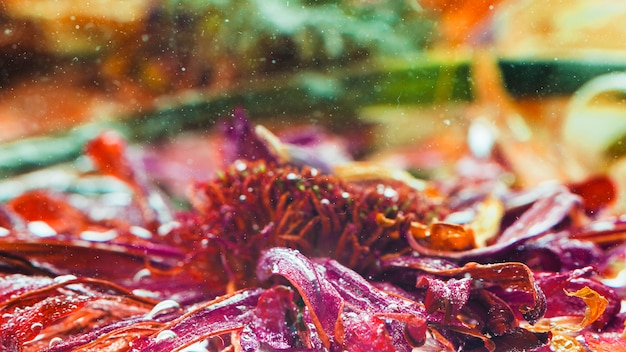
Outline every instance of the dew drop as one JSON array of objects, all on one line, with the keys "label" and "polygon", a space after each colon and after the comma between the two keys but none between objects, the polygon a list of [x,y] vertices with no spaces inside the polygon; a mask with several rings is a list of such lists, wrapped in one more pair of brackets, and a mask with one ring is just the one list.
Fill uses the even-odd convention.
[{"label": "dew drop", "polygon": [[38,322],[31,324],[31,330],[36,333],[39,333],[43,328],[43,324]]},{"label": "dew drop", "polygon": [[133,277],[133,281],[137,282],[138,281],[145,277],[149,277],[151,274],[150,270],[146,268],[144,268],[137,271],[137,272]]},{"label": "dew drop", "polygon": [[247,169],[247,165],[242,161],[240,160],[236,160],[234,166],[235,164],[235,169],[240,172],[242,172],[246,170]]},{"label": "dew drop", "polygon": [[156,299],[159,297],[158,293],[151,291],[143,289],[135,289],[131,292],[135,295],[141,297],[146,297]]},{"label": "dew drop", "polygon": [[173,230],[179,227],[180,223],[176,221],[172,221],[164,223],[158,227],[157,233],[161,236],[164,236],[168,234]]},{"label": "dew drop", "polygon": [[113,230],[103,231],[105,232],[87,230],[80,233],[80,238],[86,241],[95,242],[106,242],[114,239],[118,236],[117,231]]},{"label": "dew drop", "polygon": [[384,192],[383,190],[383,195],[387,198],[393,198],[398,196],[398,195],[397,191],[392,188],[388,187],[385,187]]},{"label": "dew drop", "polygon": [[146,313],[146,318],[151,319],[158,315],[163,313],[169,310],[176,309],[180,307],[179,303],[173,300],[164,300],[155,305],[151,311],[147,314]]},{"label": "dew drop", "polygon": [[149,239],[152,237],[152,233],[148,230],[142,227],[138,226],[131,226],[129,229],[130,233],[136,236],[137,237],[145,239]]},{"label": "dew drop", "polygon": [[53,281],[57,283],[62,283],[74,280],[75,280],[78,278],[74,275],[69,274],[67,275],[61,275],[54,278]]},{"label": "dew drop", "polygon": [[52,347],[62,342],[62,338],[58,337],[53,337],[49,342],[49,347]]},{"label": "dew drop", "polygon": [[157,342],[169,339],[172,339],[177,338],[177,334],[171,330],[163,330],[156,336],[156,340]]},{"label": "dew drop", "polygon": [[33,234],[39,237],[48,237],[55,236],[57,233],[52,227],[45,222],[43,221],[33,221],[28,223],[28,230]]}]

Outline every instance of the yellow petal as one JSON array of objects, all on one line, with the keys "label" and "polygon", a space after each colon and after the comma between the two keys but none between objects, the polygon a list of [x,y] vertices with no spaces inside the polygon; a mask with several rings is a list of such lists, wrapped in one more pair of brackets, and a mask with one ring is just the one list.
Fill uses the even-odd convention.
[{"label": "yellow petal", "polygon": [[608,300],[597,292],[587,286],[586,286],[579,290],[574,292],[567,292],[565,289],[565,294],[571,297],[578,297],[582,299],[588,307],[585,312],[585,316],[578,325],[571,326],[571,329],[581,330],[596,321],[603,313],[608,304]]}]

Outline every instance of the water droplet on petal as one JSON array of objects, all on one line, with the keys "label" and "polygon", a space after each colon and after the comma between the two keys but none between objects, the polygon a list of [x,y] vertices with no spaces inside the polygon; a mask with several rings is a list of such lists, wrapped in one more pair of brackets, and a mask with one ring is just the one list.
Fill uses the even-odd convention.
[{"label": "water droplet on petal", "polygon": [[173,230],[179,227],[180,223],[176,221],[170,221],[160,225],[157,231],[157,232],[160,236],[164,236],[168,234]]},{"label": "water droplet on petal", "polygon": [[52,347],[62,342],[62,338],[58,337],[53,337],[49,342],[49,347]]},{"label": "water droplet on petal", "polygon": [[53,281],[57,283],[63,283],[69,281],[75,280],[78,278],[74,275],[69,274],[67,275],[61,275],[54,278]]},{"label": "water droplet on petal", "polygon": [[163,330],[156,336],[156,340],[157,342],[162,341],[168,339],[172,339],[177,338],[177,334],[174,332],[170,330]]},{"label": "water droplet on petal", "polygon": [[176,309],[180,307],[179,303],[173,300],[164,300],[155,305],[151,311],[147,314],[146,313],[146,318],[151,319],[158,315],[163,313],[169,310]]},{"label": "water droplet on petal", "polygon": [[43,324],[38,322],[31,324],[31,330],[36,333],[39,333],[43,328]]},{"label": "water droplet on petal", "polygon": [[242,161],[240,160],[236,160],[234,164],[237,171],[242,172],[246,170],[247,169],[247,165]]},{"label": "water droplet on petal", "polygon": [[50,225],[43,221],[33,221],[28,223],[28,229],[30,232],[38,237],[48,237],[55,236],[57,233]]},{"label": "water droplet on petal", "polygon": [[116,230],[110,230],[105,232],[95,231],[84,231],[80,233],[80,238],[87,241],[94,242],[104,242],[112,240],[116,238],[118,234]]},{"label": "water droplet on petal", "polygon": [[138,226],[131,226],[129,230],[131,234],[132,234],[140,238],[146,239],[150,239],[152,236],[152,232],[142,227]]}]

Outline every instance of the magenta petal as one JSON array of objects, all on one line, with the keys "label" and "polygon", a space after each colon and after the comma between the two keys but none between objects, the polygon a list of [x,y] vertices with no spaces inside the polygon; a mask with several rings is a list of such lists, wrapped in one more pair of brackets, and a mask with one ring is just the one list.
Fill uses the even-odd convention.
[{"label": "magenta petal", "polygon": [[222,132],[226,138],[223,148],[224,153],[225,163],[229,164],[239,159],[252,160],[264,160],[269,163],[272,162],[277,162],[277,158],[272,153],[264,141],[261,140],[254,131],[254,127],[247,117],[243,108],[237,106],[234,110],[229,119],[222,120]]},{"label": "magenta petal", "polygon": [[310,308],[313,320],[322,341],[326,347],[330,346],[336,331],[340,328],[340,316],[344,303],[337,290],[318,273],[315,264],[309,259],[296,250],[276,247],[266,251],[262,254],[257,267],[257,277],[263,281],[267,280],[273,275],[279,275],[284,277],[297,289],[306,305]]},{"label": "magenta petal", "polygon": [[511,226],[506,229],[498,239],[498,243],[505,243],[513,241],[520,238],[528,238],[536,236],[551,229],[560,223],[570,214],[571,210],[578,206],[581,206],[581,198],[570,192],[564,187],[560,187],[537,201],[515,222]]},{"label": "magenta petal", "polygon": [[240,330],[250,321],[251,317],[250,313],[257,303],[264,290],[258,288],[238,292],[228,297],[210,302],[200,309],[195,310],[172,322],[157,334],[137,342],[133,347],[139,351],[146,352],[169,351],[187,346],[205,339],[233,331]]},{"label": "magenta petal", "polygon": [[297,308],[294,303],[293,291],[288,288],[281,286],[277,286],[267,290],[261,296],[255,309],[250,323],[245,326],[241,334],[240,343],[243,351],[256,351],[269,348],[277,350],[286,350],[294,347],[295,342],[299,340],[295,325],[297,320]]},{"label": "magenta petal", "polygon": [[422,276],[417,284],[418,287],[423,286],[427,287],[425,302],[426,309],[430,313],[437,311],[443,311],[447,320],[451,317],[456,316],[467,302],[470,295],[472,279],[466,278],[456,279],[452,278],[446,281],[428,276]]}]

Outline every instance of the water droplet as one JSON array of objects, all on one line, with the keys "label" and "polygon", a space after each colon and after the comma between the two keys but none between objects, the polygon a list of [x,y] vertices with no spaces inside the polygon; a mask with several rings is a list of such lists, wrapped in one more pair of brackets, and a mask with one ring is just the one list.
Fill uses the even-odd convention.
[{"label": "water droplet", "polygon": [[235,160],[235,168],[237,171],[242,172],[246,170],[247,169],[247,165],[242,161],[241,160],[237,160],[236,162]]},{"label": "water droplet", "polygon": [[157,342],[162,341],[168,339],[172,339],[177,338],[177,334],[174,332],[170,330],[163,330],[156,336],[156,340]]},{"label": "water droplet", "polygon": [[386,187],[383,192],[383,195],[387,198],[393,198],[398,196],[397,190],[396,192],[393,188],[387,187]]},{"label": "water droplet", "polygon": [[328,205],[330,204],[330,201],[328,199],[324,198],[325,199],[321,199],[320,202],[321,204]]},{"label": "water droplet", "polygon": [[244,195],[240,195],[239,198],[240,201],[244,201],[248,198]]},{"label": "water droplet", "polygon": [[105,232],[87,230],[80,233],[80,238],[87,241],[94,242],[106,242],[112,240],[116,238],[118,234],[116,230],[110,229],[112,230],[104,231]]},{"label": "water droplet", "polygon": [[4,237],[9,235],[10,234],[10,230],[7,229],[3,227],[0,227],[0,237]]},{"label": "water droplet", "polygon": [[78,279],[77,278],[76,276],[69,274],[67,275],[61,275],[54,278],[53,281],[57,283],[62,283],[74,280]]},{"label": "water droplet", "polygon": [[43,328],[43,324],[38,322],[31,324],[31,330],[36,333],[39,333]]},{"label": "water droplet", "polygon": [[202,239],[200,242],[202,247],[205,248],[208,246],[209,242],[209,240],[205,238],[206,239]]},{"label": "water droplet", "polygon": [[133,281],[139,281],[143,278],[145,277],[149,277],[151,274],[150,270],[146,268],[143,268],[136,273],[133,278]]},{"label": "water droplet", "polygon": [[292,172],[286,175],[286,179],[291,181],[296,180],[300,177],[294,173]]},{"label": "water droplet", "polygon": [[146,318],[151,319],[158,315],[163,313],[169,310],[176,309],[180,307],[179,303],[173,300],[164,300],[155,305],[151,311],[147,314],[146,313]]},{"label": "water droplet", "polygon": [[62,338],[58,337],[53,337],[49,342],[49,347],[52,347],[58,344],[63,341]]},{"label": "water droplet", "polygon": [[152,237],[152,233],[148,230],[142,227],[138,226],[131,226],[129,229],[130,233],[140,238],[146,239],[150,239]]},{"label": "water droplet", "polygon": [[51,227],[46,222],[42,221],[33,221],[28,223],[28,230],[33,234],[39,237],[49,237],[54,236],[58,233]]},{"label": "water droplet", "polygon": [[159,297],[159,294],[152,291],[147,290],[143,289],[135,289],[131,292],[135,295],[141,297],[146,297],[156,299]]},{"label": "water droplet", "polygon": [[159,226],[157,232],[160,236],[164,236],[180,226],[180,223],[176,221],[171,221],[163,224]]}]

